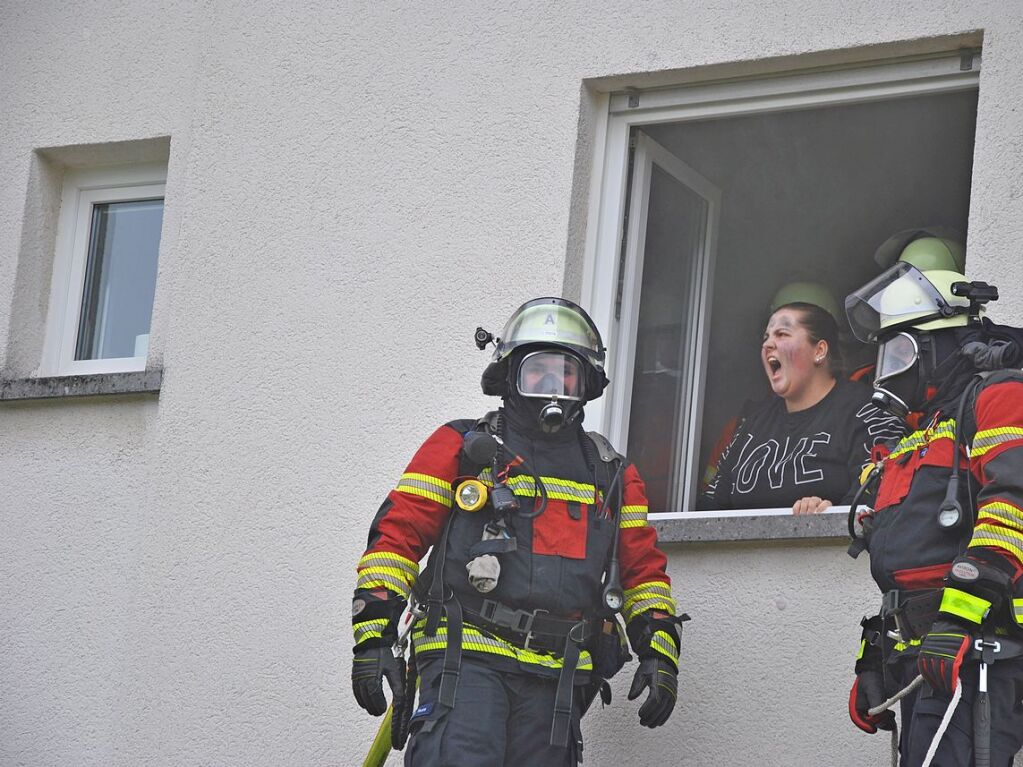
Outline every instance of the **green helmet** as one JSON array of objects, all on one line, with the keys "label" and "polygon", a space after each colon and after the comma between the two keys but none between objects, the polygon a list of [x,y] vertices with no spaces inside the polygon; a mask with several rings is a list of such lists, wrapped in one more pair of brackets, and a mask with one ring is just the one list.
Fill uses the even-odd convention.
[{"label": "green helmet", "polygon": [[518,349],[533,348],[563,349],[579,357],[587,366],[585,400],[592,400],[599,396],[607,384],[604,368],[606,351],[597,328],[586,312],[574,302],[558,297],[541,297],[524,303],[509,318],[500,337],[496,341],[492,360],[483,374],[482,385],[484,393],[493,396],[505,396],[508,390],[507,381],[509,357]]},{"label": "green helmet", "polygon": [[900,260],[911,263],[921,271],[938,270],[946,270],[965,273],[965,250],[962,244],[963,239],[961,233],[949,227],[926,227],[900,231],[890,237],[876,249],[874,256],[875,262],[884,269],[888,269]]},{"label": "green helmet", "polygon": [[899,257],[899,261],[909,263],[922,272],[936,271],[938,270],[962,274],[965,268],[965,250],[961,243],[946,238],[924,237],[913,241],[905,247]]},{"label": "green helmet", "polygon": [[839,309],[838,304],[830,290],[821,283],[802,281],[794,281],[782,286],[776,293],[770,304],[770,309],[772,313],[782,306],[794,303],[806,303],[819,307],[830,314],[837,324],[841,315]]},{"label": "green helmet", "polygon": [[966,279],[961,273],[945,270],[933,270],[922,272],[910,263],[900,262],[846,298],[846,309],[851,328],[857,339],[866,342],[876,341],[878,337],[903,328],[912,328],[926,331],[965,326],[971,321],[971,303],[968,298],[954,294],[952,288],[955,283],[965,283]]}]

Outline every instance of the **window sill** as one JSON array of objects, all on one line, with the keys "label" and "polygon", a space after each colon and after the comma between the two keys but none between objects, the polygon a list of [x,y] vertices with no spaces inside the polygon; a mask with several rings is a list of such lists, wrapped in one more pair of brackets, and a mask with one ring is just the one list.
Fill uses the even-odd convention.
[{"label": "window sill", "polygon": [[755,510],[740,512],[719,512],[705,516],[700,513],[671,515],[673,518],[651,518],[650,522],[656,531],[660,543],[691,543],[753,541],[789,541],[794,540],[839,542],[848,541],[847,520],[848,507],[834,507],[821,514],[795,516],[787,509],[784,514],[776,510]]},{"label": "window sill", "polygon": [[162,381],[162,369],[133,372],[39,378],[0,379],[0,402],[115,395],[159,394]]}]

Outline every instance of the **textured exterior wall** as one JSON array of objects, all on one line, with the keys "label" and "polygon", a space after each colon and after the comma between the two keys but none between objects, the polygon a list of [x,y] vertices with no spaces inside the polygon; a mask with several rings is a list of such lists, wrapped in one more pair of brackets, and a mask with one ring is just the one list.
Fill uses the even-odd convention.
[{"label": "textured exterior wall", "polygon": [[[476,379],[484,360],[470,342],[476,324],[498,325],[524,297],[577,288],[589,190],[589,147],[600,115],[583,81],[985,31],[969,241],[972,275],[1004,286],[999,318],[1023,322],[1023,207],[1022,21],[1014,2],[779,1],[768,4],[470,2],[423,6],[307,0],[295,3],[13,2],[0,10],[0,347],[4,371],[20,367],[49,297],[15,295],[27,273],[19,261],[45,251],[59,171],[40,162],[36,149],[171,137],[167,202],[151,361],[165,366],[161,397],[4,404],[0,411],[0,765],[357,765],[376,725],[350,698],[349,595],[368,520],[418,442],[440,422],[485,410]],[[681,602],[696,618],[685,634],[681,713],[659,732],[642,731],[618,681],[616,704],[589,721],[588,764],[881,764],[888,742],[862,736],[847,723],[844,706],[859,615],[874,602],[862,563],[849,561],[840,547],[763,545],[673,548],[671,565]]]}]

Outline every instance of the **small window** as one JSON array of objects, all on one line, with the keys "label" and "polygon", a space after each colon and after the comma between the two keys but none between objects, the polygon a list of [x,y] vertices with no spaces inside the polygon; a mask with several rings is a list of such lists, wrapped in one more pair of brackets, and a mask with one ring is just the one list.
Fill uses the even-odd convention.
[{"label": "small window", "polygon": [[161,167],[138,167],[69,172],[65,180],[57,239],[45,357],[41,372],[45,375],[81,375],[145,370],[155,291],[164,202],[165,169]]}]

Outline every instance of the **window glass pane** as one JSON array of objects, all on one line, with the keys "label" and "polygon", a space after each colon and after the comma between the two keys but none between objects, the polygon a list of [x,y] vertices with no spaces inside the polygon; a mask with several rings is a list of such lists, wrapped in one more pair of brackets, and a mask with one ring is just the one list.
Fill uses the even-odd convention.
[{"label": "window glass pane", "polygon": [[163,199],[98,204],[93,206],[87,265],[75,359],[84,360],[146,356],[155,288],[158,255],[163,209]]},{"label": "window glass pane", "polygon": [[694,272],[703,248],[708,202],[654,164],[651,179],[629,431],[628,454],[636,464],[645,480],[651,511],[673,510],[681,472],[686,468],[682,456],[686,443],[686,412],[691,374],[689,345],[694,297]]}]

